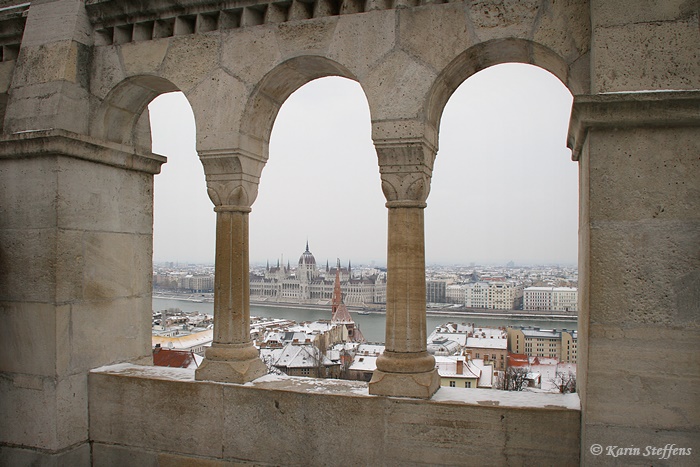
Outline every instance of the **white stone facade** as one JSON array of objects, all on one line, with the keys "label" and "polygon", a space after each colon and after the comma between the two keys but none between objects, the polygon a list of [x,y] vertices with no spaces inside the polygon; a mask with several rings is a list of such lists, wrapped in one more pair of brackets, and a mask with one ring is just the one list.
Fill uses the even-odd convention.
[{"label": "white stone facade", "polygon": [[577,311],[578,311],[578,292],[577,288],[567,287],[526,287],[523,292],[523,310],[530,310]]},{"label": "white stone facade", "polygon": [[336,269],[340,269],[341,286],[344,293],[343,297],[345,305],[358,306],[385,303],[386,299],[386,279],[379,275],[353,279],[351,267],[343,268],[338,265],[334,268],[327,268],[324,274],[317,268],[315,259],[308,246],[300,258],[296,270],[292,270],[289,266],[285,267],[267,267],[264,277],[251,275],[250,280],[250,294],[253,299],[258,298],[284,302],[309,302],[322,303],[331,300],[334,287],[334,280]]}]

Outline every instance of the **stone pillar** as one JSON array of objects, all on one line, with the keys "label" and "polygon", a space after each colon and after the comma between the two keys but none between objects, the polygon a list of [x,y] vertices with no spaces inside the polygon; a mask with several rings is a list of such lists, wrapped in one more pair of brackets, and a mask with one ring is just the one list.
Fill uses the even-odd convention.
[{"label": "stone pillar", "polygon": [[[582,464],[612,465],[616,459],[591,452],[592,445],[631,447],[671,447],[699,450],[698,372],[700,331],[699,322],[700,284],[700,198],[697,191],[700,186],[700,91],[677,91],[575,96],[568,142],[580,167],[579,289],[580,295],[578,365],[577,389],[582,403],[582,429],[581,442]],[[674,456],[670,462],[684,462],[688,457]],[[632,459],[645,459],[641,454]]]},{"label": "stone pillar", "polygon": [[429,190],[433,159],[436,151],[424,143],[385,142],[375,144],[378,152],[383,191],[387,200],[388,216],[387,287],[386,322],[386,350],[377,360],[377,368],[369,385],[370,394],[378,395],[429,398],[439,389],[439,378],[435,365],[434,357],[427,353],[424,233],[424,209]]},{"label": "stone pillar", "polygon": [[214,337],[212,346],[205,351],[205,359],[195,373],[195,379],[239,383],[251,381],[268,372],[250,338],[249,275],[249,218],[250,206],[256,197],[258,180],[256,176],[242,174],[241,160],[245,157],[223,155],[216,150],[200,154],[207,176],[208,191],[217,212],[214,300]]},{"label": "stone pillar", "polygon": [[151,313],[153,174],[158,172],[165,158],[146,153],[140,154],[125,146],[102,142],[61,130],[39,130],[2,137],[0,145],[0,336],[0,465],[90,465],[90,445],[88,437],[88,372],[94,368],[115,363],[152,364],[150,319]]}]

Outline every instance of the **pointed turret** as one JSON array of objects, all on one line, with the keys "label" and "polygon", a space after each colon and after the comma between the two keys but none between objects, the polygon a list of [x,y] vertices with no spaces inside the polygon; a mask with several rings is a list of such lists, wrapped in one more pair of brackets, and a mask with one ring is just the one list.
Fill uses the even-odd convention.
[{"label": "pointed turret", "polygon": [[[332,321],[335,320],[338,308],[342,302],[342,293],[340,283],[340,267],[336,268],[336,272],[334,288],[332,298]],[[339,259],[338,262],[339,265]]]}]

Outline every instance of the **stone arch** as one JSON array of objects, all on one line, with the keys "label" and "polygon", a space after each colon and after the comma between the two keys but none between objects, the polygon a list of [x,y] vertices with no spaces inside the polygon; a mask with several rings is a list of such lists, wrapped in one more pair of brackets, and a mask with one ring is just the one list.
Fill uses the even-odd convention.
[{"label": "stone arch", "polygon": [[329,76],[337,76],[359,81],[348,68],[333,60],[319,56],[299,56],[283,62],[265,75],[251,94],[244,110],[241,126],[241,137],[249,143],[245,148],[263,160],[267,160],[270,136],[274,122],[281,106],[292,93],[305,84],[316,79]]},{"label": "stone arch", "polygon": [[150,124],[148,118],[147,106],[154,99],[161,94],[169,92],[179,91],[178,87],[166,79],[151,75],[137,75],[125,79],[115,86],[107,95],[96,110],[92,119],[90,130],[91,136],[104,140],[133,146],[150,151]]},{"label": "stone arch", "polygon": [[585,79],[570,72],[570,65],[556,53],[545,46],[531,41],[520,39],[496,39],[473,46],[461,53],[444,68],[435,81],[427,97],[426,106],[426,120],[436,131],[439,127],[443,110],[450,97],[463,81],[478,72],[491,66],[507,63],[521,63],[535,65],[550,72],[555,76],[574,94],[582,92],[585,88]]}]

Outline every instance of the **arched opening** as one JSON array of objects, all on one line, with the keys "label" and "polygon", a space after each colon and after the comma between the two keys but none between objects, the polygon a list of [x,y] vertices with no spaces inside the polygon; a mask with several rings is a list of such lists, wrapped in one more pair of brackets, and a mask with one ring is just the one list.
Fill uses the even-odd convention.
[{"label": "arched opening", "polygon": [[[483,314],[489,319],[481,324],[499,332],[502,346],[486,352],[475,339],[466,349],[475,365],[493,365],[493,388],[519,390],[525,382],[512,383],[522,370],[516,366],[515,356],[524,354],[531,358],[527,367],[543,375],[528,384],[547,391],[557,392],[556,378],[568,381],[575,375],[576,353],[578,254],[578,165],[572,162],[570,152],[566,147],[566,138],[573,97],[557,77],[542,68],[520,63],[506,63],[489,67],[470,76],[453,93],[442,114],[439,136],[440,147],[434,166],[426,216],[426,301],[437,307],[449,306]],[[535,294],[538,307],[537,316],[530,311]]]},{"label": "arched opening", "polygon": [[169,161],[161,167],[161,172],[154,177],[153,240],[153,305],[152,328],[154,351],[154,365],[197,367],[202,361],[205,349],[212,340],[215,236],[215,215],[208,197],[203,168],[196,151],[196,129],[193,111],[185,95],[179,91],[158,95],[148,106],[153,152],[167,156]]},{"label": "arched opening", "polygon": [[503,64],[488,68],[469,77],[452,95],[443,112],[440,130],[440,149],[436,159],[426,215],[427,261],[445,263],[475,263],[560,264],[576,265],[577,260],[578,186],[577,165],[570,161],[570,150],[566,148],[566,136],[572,100],[572,96],[558,79],[541,68],[522,64]]},{"label": "arched opening", "polygon": [[180,91],[160,95],[149,104],[153,152],[167,156],[169,161],[161,167],[161,173],[154,178],[154,248],[153,257],[155,262],[174,262],[198,264],[213,264],[214,256],[214,235],[215,217],[210,199],[208,198],[203,168],[196,151],[194,115],[186,97]]},{"label": "arched opening", "polygon": [[251,262],[262,262],[268,259],[277,259],[280,253],[290,254],[292,263],[302,254],[307,237],[318,260],[334,260],[339,256],[365,262],[372,260],[380,261],[385,257],[386,241],[383,235],[373,235],[373,240],[367,238],[367,226],[372,226],[372,231],[379,233],[386,224],[384,203],[371,135],[369,109],[359,84],[345,78],[329,77],[312,81],[298,89],[283,104],[275,121],[270,144],[270,157],[262,174],[258,196],[251,215]]},{"label": "arched opening", "polygon": [[90,133],[95,137],[113,142],[131,145],[147,150],[151,150],[148,113],[144,111],[152,100],[164,93],[178,91],[177,87],[168,80],[156,76],[140,75],[126,79],[112,89],[102,102],[91,121]]},{"label": "arched opening", "polygon": [[[386,256],[386,214],[374,147],[371,137],[370,111],[362,89],[357,82],[342,77],[325,77],[308,82],[289,96],[279,110],[271,133],[269,157],[261,177],[258,195],[250,216],[251,307],[251,315],[282,316],[280,309],[261,308],[261,302],[286,301],[289,314],[284,317],[301,321],[331,318],[331,303],[334,279],[333,271],[339,258],[343,269],[355,279],[368,281],[378,278],[382,289]],[[345,271],[342,278],[346,303],[351,307],[379,305],[385,298],[372,284],[357,283],[347,289]],[[307,243],[315,261],[314,286],[299,280],[297,268]],[[383,324],[374,334],[369,330],[368,340],[383,341]],[[305,305],[310,303],[321,307],[312,312],[298,310],[299,304]],[[281,287],[277,290],[261,289],[263,276],[273,282],[265,287]],[[377,321],[384,320],[382,315],[371,316]]]}]

